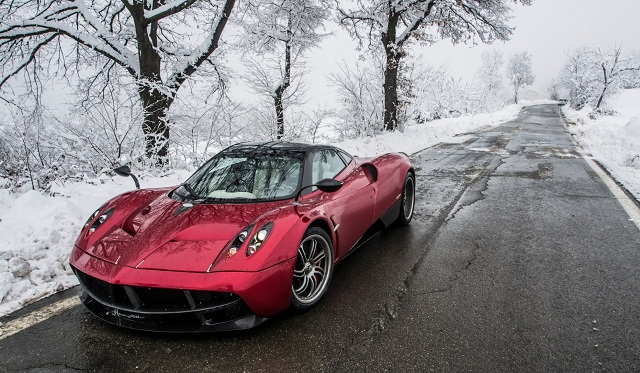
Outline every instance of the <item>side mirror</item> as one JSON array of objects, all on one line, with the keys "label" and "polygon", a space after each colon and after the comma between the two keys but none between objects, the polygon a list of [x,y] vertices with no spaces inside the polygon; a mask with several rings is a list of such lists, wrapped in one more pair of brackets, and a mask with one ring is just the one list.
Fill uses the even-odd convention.
[{"label": "side mirror", "polygon": [[315,184],[308,185],[300,189],[300,191],[296,194],[295,201],[299,201],[298,200],[303,190],[308,189],[306,188],[316,187],[323,192],[332,193],[337,191],[343,186],[343,182],[333,179],[326,178],[328,179],[323,179],[319,181]]},{"label": "side mirror", "polygon": [[126,177],[130,176],[133,180],[137,189],[140,189],[140,185],[138,180],[135,176],[131,171],[130,167],[128,165],[124,165],[119,167],[113,169],[113,170],[117,175],[121,176]]},{"label": "side mirror", "polygon": [[333,179],[326,178],[328,179],[323,179],[316,183],[315,186],[321,191],[330,193],[338,191],[342,186],[343,182]]}]

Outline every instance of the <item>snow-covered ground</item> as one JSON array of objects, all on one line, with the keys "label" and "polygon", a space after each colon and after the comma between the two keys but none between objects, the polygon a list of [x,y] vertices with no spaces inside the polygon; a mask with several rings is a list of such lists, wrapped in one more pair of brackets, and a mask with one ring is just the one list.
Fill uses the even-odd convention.
[{"label": "snow-covered ground", "polygon": [[[133,187],[131,179],[118,177],[91,180],[54,186],[48,195],[34,190],[17,195],[0,188],[0,316],[6,315],[29,303],[58,291],[74,286],[77,282],[68,265],[68,257],[77,234],[89,215],[106,200]],[[407,127],[404,133],[389,133],[372,138],[345,141],[337,145],[355,155],[370,156],[387,152],[403,151],[410,154],[440,142],[463,142],[467,137],[457,135],[501,123],[515,118],[523,104],[510,106],[496,113],[441,120]],[[590,144],[589,151],[596,155],[601,147],[609,146],[603,139],[626,144],[624,148],[632,152],[632,136],[636,145],[635,177],[629,172],[629,179],[634,179],[636,186],[630,188],[640,191],[640,160],[638,154],[640,135],[640,124],[637,119],[628,126],[630,119],[614,117],[592,122],[581,119],[583,124],[574,127],[574,131],[585,144]],[[187,170],[178,170],[162,176],[144,176],[141,181],[144,188],[177,185],[191,173]],[[615,175],[627,169],[617,165],[616,161],[603,159],[604,163],[611,166]],[[595,128],[610,126],[609,122],[618,124],[615,131],[596,132]],[[602,154],[618,155],[611,150],[602,150]],[[639,102],[640,91],[635,91],[635,102]],[[583,114],[567,112],[571,117]],[[621,163],[628,162],[628,158],[622,156]],[[620,109],[621,116],[626,116],[627,112]],[[625,102],[621,97],[620,104]]]},{"label": "snow-covered ground", "polygon": [[585,108],[580,111],[576,111],[566,106],[562,107],[565,116],[571,124],[568,128],[571,133],[575,135],[580,145],[609,171],[615,179],[621,183],[634,195],[636,199],[640,201],[640,89],[631,89],[623,91],[616,96],[608,100],[607,105],[617,113],[612,116],[605,116],[594,119],[589,118],[590,108]]}]

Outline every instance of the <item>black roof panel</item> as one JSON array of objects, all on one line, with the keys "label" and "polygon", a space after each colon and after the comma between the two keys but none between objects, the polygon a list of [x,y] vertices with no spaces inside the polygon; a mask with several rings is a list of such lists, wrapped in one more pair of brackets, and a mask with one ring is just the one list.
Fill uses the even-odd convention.
[{"label": "black roof panel", "polygon": [[235,144],[221,151],[221,153],[232,152],[244,152],[257,153],[269,151],[284,151],[303,152],[305,153],[311,150],[332,148],[330,149],[336,149],[335,147],[328,145],[313,144],[296,142],[274,141],[269,141],[267,142],[251,142]]}]

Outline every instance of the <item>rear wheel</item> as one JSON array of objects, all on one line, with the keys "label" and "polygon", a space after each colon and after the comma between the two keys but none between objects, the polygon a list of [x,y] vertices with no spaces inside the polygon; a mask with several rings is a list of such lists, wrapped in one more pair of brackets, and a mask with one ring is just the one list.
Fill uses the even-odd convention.
[{"label": "rear wheel", "polygon": [[412,219],[414,211],[415,199],[415,179],[412,173],[408,172],[405,177],[403,188],[400,213],[397,220],[399,224],[404,225],[408,225]]},{"label": "rear wheel", "polygon": [[330,283],[333,271],[333,251],[331,240],[328,235],[323,229],[316,227],[312,227],[306,231],[297,251],[297,256],[293,276],[291,303],[293,308],[302,311],[307,310],[315,306],[326,292]]}]

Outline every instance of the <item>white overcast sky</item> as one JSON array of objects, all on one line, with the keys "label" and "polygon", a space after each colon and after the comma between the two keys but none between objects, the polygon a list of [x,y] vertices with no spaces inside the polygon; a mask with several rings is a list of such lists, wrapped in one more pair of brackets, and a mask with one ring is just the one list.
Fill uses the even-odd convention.
[{"label": "white overcast sky", "polygon": [[[482,50],[497,49],[503,51],[506,60],[511,52],[527,51],[532,54],[533,68],[537,80],[531,88],[545,95],[551,79],[557,76],[565,61],[567,53],[580,46],[597,46],[608,49],[621,44],[623,52],[640,51],[640,0],[533,0],[532,6],[512,5],[514,19],[509,23],[516,28],[509,42],[496,42],[491,45],[482,45],[472,46],[461,44],[453,46],[447,41],[440,42],[435,45],[421,48],[419,53],[425,65],[445,65],[452,76],[470,79],[480,66]],[[322,43],[322,48],[311,53],[312,84],[308,92],[309,99],[322,101],[324,99],[331,101],[332,90],[326,87],[326,74],[334,70],[337,62],[343,59],[352,61],[358,55],[352,51],[353,45],[344,32],[338,32],[335,36],[327,39]]]},{"label": "white overcast sky", "polygon": [[[544,95],[551,79],[557,76],[566,58],[567,53],[579,46],[597,46],[607,49],[620,44],[625,54],[635,50],[640,54],[640,0],[533,0],[533,6],[512,5],[514,19],[509,23],[516,28],[510,41],[484,45],[471,46],[462,44],[452,46],[450,42],[443,41],[432,46],[419,48],[416,52],[426,66],[447,66],[450,74],[457,78],[470,79],[480,66],[482,50],[497,49],[503,51],[506,59],[510,53],[526,50],[531,53],[536,81],[531,88]],[[319,48],[308,53],[310,74],[304,78],[308,83],[307,97],[309,109],[321,106],[336,107],[335,88],[331,86],[327,78],[330,73],[336,71],[340,62],[354,63],[360,54],[354,50],[356,43],[334,23],[328,22],[327,30],[336,33],[325,39]],[[253,101],[257,96],[239,79],[233,82],[231,89],[232,97],[246,101]],[[52,87],[46,99],[53,107],[63,99],[64,95],[58,95]],[[242,56],[230,57],[231,65],[238,75],[242,75]]]}]

